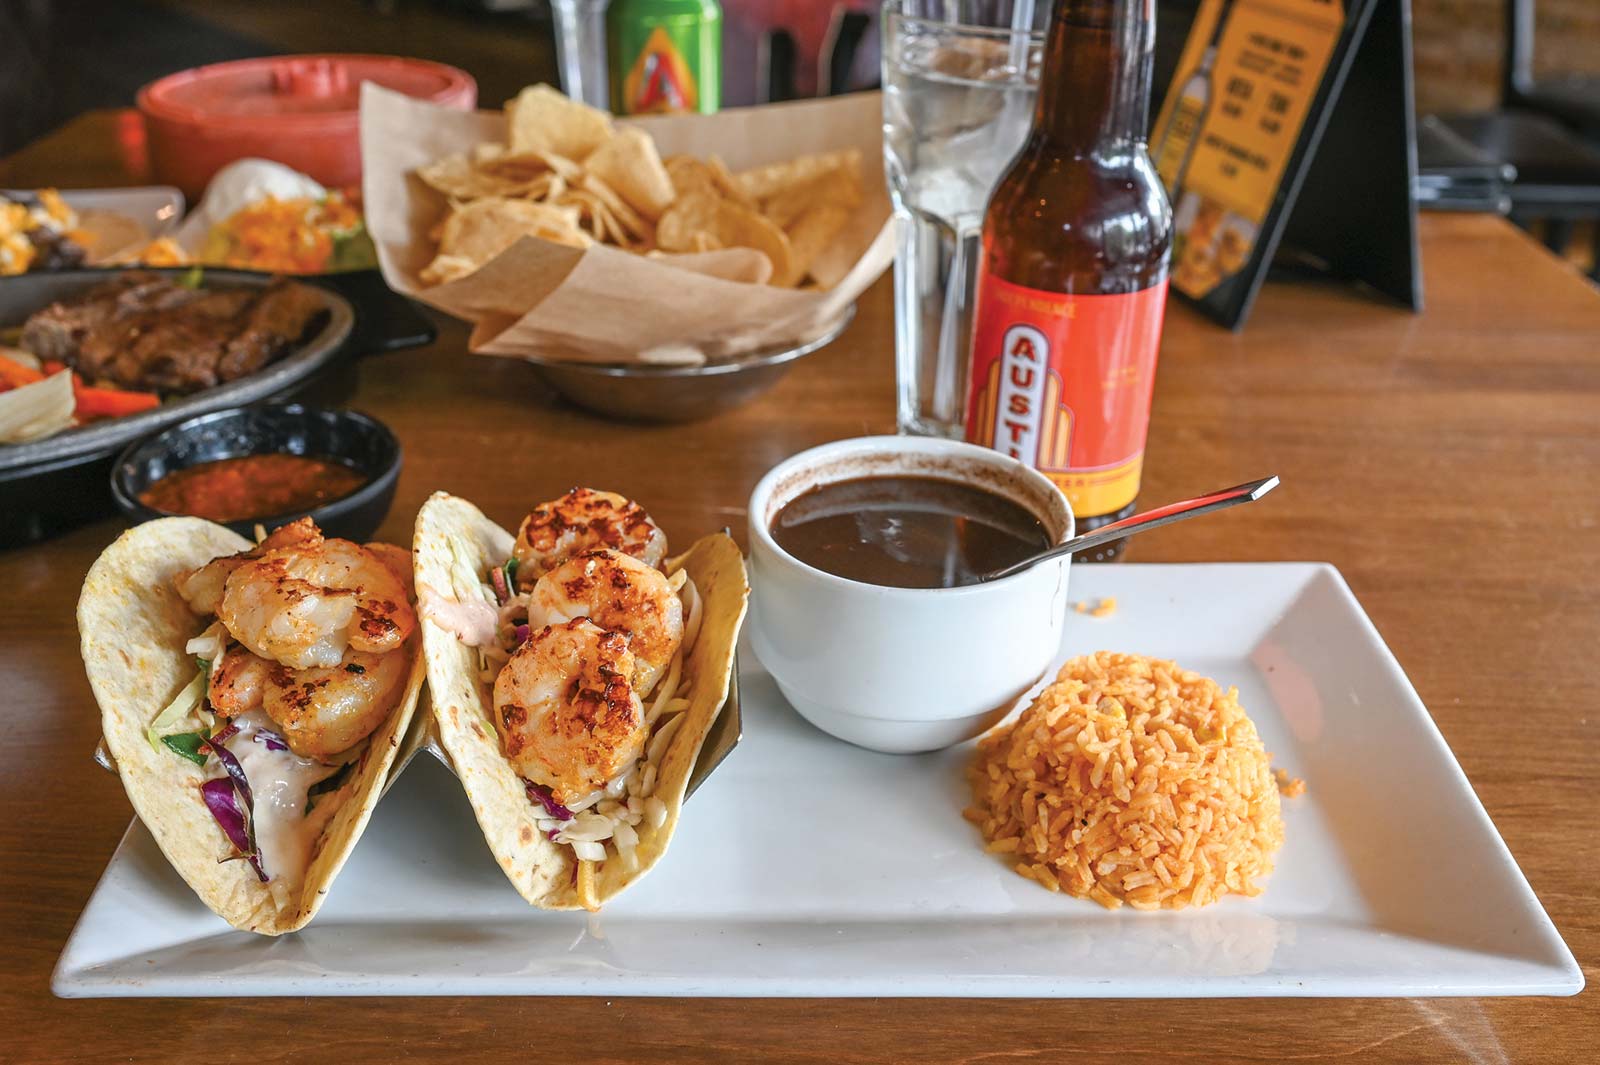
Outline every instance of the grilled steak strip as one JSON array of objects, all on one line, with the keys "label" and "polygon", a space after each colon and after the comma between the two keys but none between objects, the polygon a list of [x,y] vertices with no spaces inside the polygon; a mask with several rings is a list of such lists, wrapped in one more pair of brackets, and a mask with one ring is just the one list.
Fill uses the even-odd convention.
[{"label": "grilled steak strip", "polygon": [[132,270],[94,287],[78,297],[53,304],[30,317],[22,329],[22,345],[42,359],[62,360],[90,381],[111,382],[124,388],[179,393],[195,391],[250,374],[285,354],[323,318],[324,303],[317,292],[300,283],[278,279],[261,288],[226,287],[195,291],[158,274]]},{"label": "grilled steak strip", "polygon": [[254,372],[281,355],[291,346],[299,341],[324,317],[325,303],[318,293],[304,285],[279,279],[271,284],[247,312],[243,328],[228,342],[218,368],[218,378],[223,381],[230,381]]}]

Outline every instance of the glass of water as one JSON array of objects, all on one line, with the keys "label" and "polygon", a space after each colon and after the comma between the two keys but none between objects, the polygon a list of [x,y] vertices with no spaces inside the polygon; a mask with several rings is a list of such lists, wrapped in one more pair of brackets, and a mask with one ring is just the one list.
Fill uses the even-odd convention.
[{"label": "glass of water", "polygon": [[965,421],[974,295],[983,215],[991,192],[1029,132],[1051,0],[886,0],[884,7],[882,76],[885,165],[896,229],[895,298],[898,422],[901,432],[960,438]]},{"label": "glass of water", "polygon": [[607,109],[609,93],[605,21],[609,0],[551,0],[550,7],[554,26],[558,66],[562,90],[569,97],[601,109]]}]

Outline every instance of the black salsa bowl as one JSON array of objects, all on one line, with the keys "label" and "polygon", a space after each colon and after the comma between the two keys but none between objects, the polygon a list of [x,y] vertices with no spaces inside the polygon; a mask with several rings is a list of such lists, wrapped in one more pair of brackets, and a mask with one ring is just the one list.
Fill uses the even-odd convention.
[{"label": "black salsa bowl", "polygon": [[256,516],[223,524],[251,539],[257,524],[269,530],[309,515],[326,535],[362,542],[370,539],[385,519],[392,504],[402,463],[402,449],[396,437],[383,423],[363,413],[290,404],[269,404],[214,412],[196,416],[128,446],[112,464],[111,493],[117,506],[134,524],[170,515],[142,504],[139,496],[157,481],[177,471],[211,461],[263,454],[290,454],[335,460],[353,468],[365,482],[351,493],[308,510]]}]

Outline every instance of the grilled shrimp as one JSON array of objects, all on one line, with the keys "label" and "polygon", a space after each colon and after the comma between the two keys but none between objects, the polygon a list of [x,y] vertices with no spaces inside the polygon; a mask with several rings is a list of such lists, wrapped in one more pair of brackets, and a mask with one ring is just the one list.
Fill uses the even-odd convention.
[{"label": "grilled shrimp", "polygon": [[661,572],[632,557],[611,550],[601,549],[582,553],[541,577],[531,594],[528,609],[530,626],[558,624],[585,616],[602,628],[626,634],[635,664],[630,679],[641,698],[648,695],[682,643],[684,629],[683,604]]},{"label": "grilled shrimp", "polygon": [[415,599],[414,588],[414,563],[412,552],[404,548],[384,542],[370,542],[362,546],[377,556],[378,560],[398,579],[406,592],[408,601]]},{"label": "grilled shrimp", "polygon": [[272,663],[256,655],[241,645],[233,644],[218,661],[208,681],[207,695],[213,709],[221,717],[232,718],[261,706]]},{"label": "grilled shrimp", "polygon": [[626,635],[605,630],[584,617],[540,629],[515,652],[496,678],[494,689],[495,723],[507,758],[523,778],[549,787],[557,803],[574,803],[625,771],[643,752],[648,735],[640,697],[629,682],[636,666]]},{"label": "grilled shrimp", "polygon": [[175,579],[175,587],[196,614],[215,615],[222,600],[227,579],[246,562],[260,557],[269,551],[290,547],[315,548],[323,543],[323,536],[311,518],[305,517],[276,529],[255,546],[239,553],[214,559],[199,568],[179,573]]},{"label": "grilled shrimp", "polygon": [[399,648],[416,628],[416,618],[404,585],[376,553],[351,542],[334,538],[311,545],[277,548],[243,563],[229,576],[216,614],[232,636],[256,654],[295,669],[338,666],[347,648],[377,654]]},{"label": "grilled shrimp", "polygon": [[295,670],[259,657],[239,644],[228,649],[209,681],[208,697],[217,714],[227,719],[260,707],[276,726],[294,753],[306,758],[341,753],[371,734],[386,718],[408,673],[408,656],[402,652],[375,654],[349,649],[335,667]]},{"label": "grilled shrimp", "polygon": [[324,756],[343,752],[372,733],[388,717],[399,689],[406,681],[410,662],[405,652],[372,653],[351,649],[334,667],[293,670],[276,664],[270,669],[262,705],[268,717],[277,725],[294,753],[309,757]]},{"label": "grilled shrimp", "polygon": [[582,551],[607,547],[639,559],[649,566],[658,568],[667,551],[666,537],[640,505],[614,493],[576,487],[558,499],[540,504],[522,520],[513,554],[518,562],[517,583],[521,591],[529,591],[539,577]]}]

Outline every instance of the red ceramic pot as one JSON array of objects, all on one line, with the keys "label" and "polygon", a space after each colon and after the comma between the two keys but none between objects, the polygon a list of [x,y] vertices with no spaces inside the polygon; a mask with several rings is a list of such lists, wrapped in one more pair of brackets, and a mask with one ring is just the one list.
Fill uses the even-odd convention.
[{"label": "red ceramic pot", "polygon": [[142,87],[136,99],[146,125],[152,169],[156,181],[178,186],[192,202],[196,202],[214,173],[239,158],[258,157],[279,161],[334,189],[361,183],[359,135],[359,91],[364,80],[444,106],[470,110],[476,105],[477,86],[466,72],[444,64],[401,57],[329,54],[255,58],[194,68],[167,76]]}]

